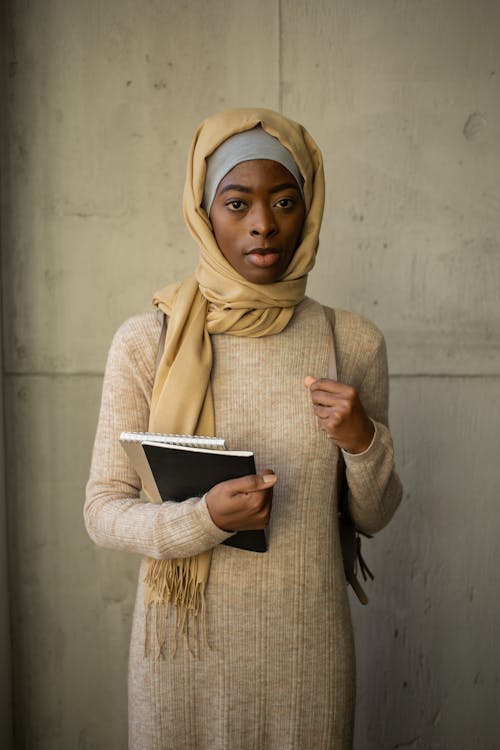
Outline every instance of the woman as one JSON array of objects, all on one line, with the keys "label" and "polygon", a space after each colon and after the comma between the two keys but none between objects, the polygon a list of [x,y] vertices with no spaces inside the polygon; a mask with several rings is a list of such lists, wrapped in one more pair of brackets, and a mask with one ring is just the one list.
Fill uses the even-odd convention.
[{"label": "woman", "polygon": [[[305,296],[306,277],[314,263],[323,208],[324,188],[321,154],[309,134],[299,125],[270,110],[229,110],[204,121],[195,135],[190,154],[184,197],[184,217],[202,252],[195,277],[155,294],[154,303],[167,315],[166,339],[156,363],[162,324],[156,312],[132,318],[117,332],[109,356],[85,510],[86,527],[96,544],[146,555],[141,566],[130,650],[129,689],[130,747],[135,749],[296,750],[351,747],[355,690],[352,630],[338,532],[338,459],[342,448],[347,471],[350,513],[357,526],[370,534],[386,524],[400,501],[401,487],[394,470],[391,436],[387,424],[387,375],[384,342],[379,330],[358,315],[327,309]],[[220,435],[231,449],[253,449],[260,474],[218,484],[201,497],[159,506],[139,499],[140,483],[118,442],[119,431],[148,429],[155,431]],[[259,555],[220,544],[238,529],[268,527],[268,552]],[[327,376],[333,340],[337,359],[338,381]]]}]

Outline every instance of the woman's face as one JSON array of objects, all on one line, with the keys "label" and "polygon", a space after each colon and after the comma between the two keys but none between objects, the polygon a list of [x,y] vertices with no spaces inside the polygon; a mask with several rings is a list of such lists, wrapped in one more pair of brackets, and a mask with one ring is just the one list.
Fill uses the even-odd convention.
[{"label": "woman's face", "polygon": [[226,174],[219,185],[210,212],[210,218],[218,247],[231,266],[250,282],[264,284],[275,282],[283,276],[298,245],[305,217],[305,206],[301,193],[293,176],[283,165],[270,160],[251,160],[239,164]]}]

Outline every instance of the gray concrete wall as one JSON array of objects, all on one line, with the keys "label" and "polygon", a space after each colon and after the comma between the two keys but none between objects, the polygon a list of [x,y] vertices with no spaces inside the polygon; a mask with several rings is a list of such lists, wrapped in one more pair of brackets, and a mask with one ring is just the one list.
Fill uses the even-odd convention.
[{"label": "gray concrete wall", "polygon": [[405,485],[405,503],[392,525],[369,544],[367,555],[377,575],[368,609],[353,603],[358,653],[359,691],[356,750],[385,750],[395,747],[494,750],[498,743],[497,701],[500,673],[496,635],[500,626],[497,499],[498,391],[500,368],[500,216],[500,6],[492,0],[348,1],[172,2],[38,0],[12,4],[2,191],[3,373],[7,435],[5,448],[9,521],[16,747],[55,750],[126,747],[126,658],[138,560],[93,548],[82,527],[81,511],[106,353],[112,333],[125,317],[148,308],[153,288],[192,272],[197,253],[183,225],[180,202],[187,151],[193,130],[204,115],[225,107],[258,104],[278,109],[306,124],[324,151],[327,180],[327,207],[319,257],[308,289],[321,301],[365,313],[387,332],[392,377],[392,418],[399,466]]},{"label": "gray concrete wall", "polygon": [[[0,746],[6,750],[12,750],[12,713],[11,690],[12,685],[11,660],[10,618],[8,582],[8,547],[7,510],[5,476],[4,406],[3,399],[3,306],[2,302],[3,276],[0,270],[0,661],[1,666],[0,673]],[[8,36],[9,22],[8,10],[5,4],[0,6],[0,101],[5,103],[9,50]],[[3,161],[2,157],[5,140],[5,122],[0,122],[0,166]],[[2,266],[1,260],[5,250],[3,244],[2,223],[0,218],[0,269]],[[3,198],[2,186],[0,182],[0,204]]]},{"label": "gray concrete wall", "polygon": [[[6,503],[4,454],[5,456],[3,393],[0,388],[0,663],[2,667],[0,674],[0,746],[8,750],[12,747],[12,718],[11,685],[12,681],[11,664],[10,615],[8,583],[8,539]],[[2,338],[0,329],[0,372],[2,372]],[[0,328],[2,321],[2,315],[0,310]]]},{"label": "gray concrete wall", "polygon": [[11,685],[12,680],[11,667],[10,614],[8,588],[8,557],[7,553],[8,541],[6,511],[4,452],[3,419],[3,399],[0,391],[0,541],[0,661],[2,668],[0,675],[0,741],[1,747],[10,750],[12,739],[12,718]]}]

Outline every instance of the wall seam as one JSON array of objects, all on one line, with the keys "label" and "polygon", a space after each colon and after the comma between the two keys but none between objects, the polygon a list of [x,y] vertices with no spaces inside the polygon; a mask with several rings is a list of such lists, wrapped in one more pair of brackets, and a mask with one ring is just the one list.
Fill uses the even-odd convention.
[{"label": "wall seam", "polygon": [[[478,373],[456,372],[431,373],[425,372],[407,373],[389,372],[390,379],[421,379],[425,378],[430,379],[496,379],[500,378],[500,373]],[[84,377],[100,378],[104,377],[104,371],[73,371],[69,372],[59,371],[33,370],[28,372],[24,371],[11,371],[3,370],[3,378],[18,378],[41,377],[39,378]]]},{"label": "wall seam", "polygon": [[282,81],[283,59],[283,49],[282,26],[282,0],[277,0],[277,5],[278,17],[277,21],[278,25],[278,111],[283,114],[283,88]]}]

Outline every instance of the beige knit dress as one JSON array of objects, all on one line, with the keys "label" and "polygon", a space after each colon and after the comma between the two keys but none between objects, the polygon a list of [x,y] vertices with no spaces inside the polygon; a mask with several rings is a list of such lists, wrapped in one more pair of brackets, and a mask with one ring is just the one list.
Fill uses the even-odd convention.
[{"label": "beige knit dress", "polygon": [[[269,551],[261,555],[219,544],[229,535],[213,525],[203,500],[195,498],[180,504],[166,503],[158,506],[139,500],[140,483],[117,439],[121,430],[146,430],[160,326],[155,312],[128,320],[116,334],[109,356],[85,510],[86,528],[94,541],[102,546],[160,558],[189,556],[215,546],[207,592],[207,631],[210,648],[202,647],[197,659],[180,643],[175,657],[144,656],[145,626],[141,565],[131,641],[129,675],[129,748],[136,750],[343,750],[352,747],[355,674],[352,630],[339,542],[337,518],[336,447],[317,426],[304,375],[327,376],[331,328],[322,306],[307,298],[298,306],[289,325],[278,335],[256,338],[212,335],[214,358],[212,376],[217,434],[225,438],[230,449],[254,449],[257,467],[274,469],[278,476],[269,531]],[[387,424],[387,374],[384,341],[379,331],[369,321],[351,313],[336,311],[335,341],[339,379],[356,387],[367,413],[375,421],[376,431],[372,445],[361,455],[345,455],[350,491],[351,514],[360,528],[373,533],[387,523],[401,499],[401,486],[394,471],[392,443]],[[170,643],[174,637],[173,617],[168,624]]]}]

